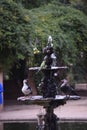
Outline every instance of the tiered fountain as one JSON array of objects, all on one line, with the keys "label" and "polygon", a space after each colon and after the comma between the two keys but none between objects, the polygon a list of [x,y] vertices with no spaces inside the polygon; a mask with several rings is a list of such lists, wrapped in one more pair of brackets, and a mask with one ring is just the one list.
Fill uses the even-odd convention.
[{"label": "tiered fountain", "polygon": [[[43,106],[44,110],[45,108],[46,113],[42,119],[42,115],[38,115],[38,120],[39,118],[38,125],[38,130],[57,130],[57,122],[59,118],[54,114],[54,109],[59,106],[62,105],[64,105],[66,102],[66,98],[65,96],[61,96],[57,95],[57,91],[56,90],[57,86],[55,82],[55,76],[57,75],[57,71],[60,69],[65,69],[68,67],[57,67],[56,64],[56,57],[54,53],[52,41],[52,37],[50,36],[49,35],[48,40],[47,46],[43,49],[43,54],[44,52],[45,56],[42,62],[40,67],[35,67],[29,68],[29,71],[38,70],[43,72],[44,76],[41,80],[41,82],[39,86],[41,88],[42,94],[41,96],[35,95],[37,96],[31,96],[30,98],[26,98],[25,96],[25,99],[19,98],[18,99],[24,103],[31,104],[35,104]],[[42,123],[44,120],[44,124]]]}]

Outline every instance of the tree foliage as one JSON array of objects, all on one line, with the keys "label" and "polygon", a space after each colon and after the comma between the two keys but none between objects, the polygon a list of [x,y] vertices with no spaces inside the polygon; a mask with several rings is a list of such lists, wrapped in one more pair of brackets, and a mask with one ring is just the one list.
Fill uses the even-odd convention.
[{"label": "tree foliage", "polygon": [[1,40],[0,47],[0,64],[7,66],[12,66],[13,63],[18,60],[22,59],[22,60],[27,58],[27,61],[30,60],[29,65],[40,65],[40,64],[42,60],[42,54],[40,54],[40,53],[36,55],[33,53],[33,49],[37,48],[41,52],[43,47],[47,45],[47,39],[50,34],[53,38],[53,42],[56,53],[58,60],[58,65],[66,65],[70,63],[74,63],[72,64],[77,65],[81,62],[79,60],[81,57],[81,52],[84,55],[82,59],[83,61],[83,66],[87,65],[87,16],[80,10],[79,10],[72,5],[74,4],[71,4],[71,0],[70,1],[66,0],[67,1],[56,0],[50,1],[52,0],[44,0],[44,5],[42,0],[35,1],[31,0],[1,0],[0,3],[0,17],[1,15],[0,22],[0,42]]},{"label": "tree foliage", "polygon": [[42,46],[46,45],[46,41],[43,39],[47,39],[48,35],[50,35],[51,34],[53,38],[54,46],[58,53],[59,57],[61,56],[61,58],[65,64],[66,63],[71,62],[76,63],[77,59],[77,54],[78,56],[81,51],[87,51],[86,40],[87,42],[87,29],[86,31],[87,26],[87,22],[86,18],[87,18],[81,11],[75,9],[70,6],[59,5],[61,4],[58,2],[55,3],[51,5],[47,6],[46,5],[43,9],[42,7],[38,9],[33,9],[30,13],[32,21],[32,25],[34,29],[33,32],[34,30],[33,35],[34,33],[36,37],[38,37],[42,43],[43,41]]},{"label": "tree foliage", "polygon": [[82,11],[87,15],[87,0],[70,0],[70,1],[74,7]]},{"label": "tree foliage", "polygon": [[29,55],[28,37],[30,32],[30,25],[29,18],[27,12],[23,10],[23,8],[15,3],[11,0],[1,0],[0,3],[0,64],[2,64],[6,68],[13,64],[17,59],[23,59],[27,56]]},{"label": "tree foliage", "polygon": [[15,2],[20,3],[26,8],[28,9],[37,8],[41,6],[45,5],[50,2],[52,1],[50,0],[14,0]]},{"label": "tree foliage", "polygon": [[[38,38],[41,42],[40,41],[40,46],[43,48],[47,43],[47,39],[48,35],[52,35],[53,39],[53,42],[57,57],[58,61],[58,65],[66,65],[72,63],[74,64],[75,72],[75,74],[78,69],[78,73],[85,76],[87,71],[86,67],[87,63],[87,17],[83,12],[79,10],[74,8],[71,4],[65,6],[65,4],[63,4],[57,1],[53,1],[52,4],[46,5],[48,6],[37,8],[39,9],[34,9],[31,11],[29,11],[31,17],[33,29],[33,36]],[[83,56],[80,54],[83,53]]]}]

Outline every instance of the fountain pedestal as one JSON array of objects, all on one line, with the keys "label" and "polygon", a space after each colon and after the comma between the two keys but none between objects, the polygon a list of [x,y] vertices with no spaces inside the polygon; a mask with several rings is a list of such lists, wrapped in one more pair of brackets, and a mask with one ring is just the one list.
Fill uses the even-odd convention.
[{"label": "fountain pedestal", "polygon": [[[19,101],[23,103],[23,104],[27,104],[28,105],[33,104],[43,106],[43,107],[45,110],[46,114],[44,115],[42,120],[44,121],[44,125],[43,126],[42,122],[43,121],[39,121],[38,126],[38,130],[57,130],[57,122],[59,119],[55,113],[54,114],[54,110],[55,108],[65,104],[66,102],[66,97],[64,96],[59,96],[57,94],[55,98],[43,98],[43,96],[36,96],[26,97],[28,98],[24,97],[19,97],[18,100]],[[43,115],[38,115],[38,118],[41,119],[41,116]],[[41,124],[39,123],[41,122]]]},{"label": "fountain pedestal", "polygon": [[49,102],[49,105],[45,107],[44,105],[44,107],[46,111],[46,113],[44,117],[45,125],[44,126],[44,130],[57,130],[57,122],[59,119],[55,113],[54,115],[54,108],[58,107],[58,106],[66,104],[65,103],[65,99],[63,98],[64,99],[59,98],[61,99],[54,99]]}]

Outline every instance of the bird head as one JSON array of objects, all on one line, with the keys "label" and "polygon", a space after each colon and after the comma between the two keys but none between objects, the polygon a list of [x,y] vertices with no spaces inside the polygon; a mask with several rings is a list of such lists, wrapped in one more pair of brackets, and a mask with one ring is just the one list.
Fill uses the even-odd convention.
[{"label": "bird head", "polygon": [[25,78],[23,81],[23,84],[27,83],[27,80]]}]

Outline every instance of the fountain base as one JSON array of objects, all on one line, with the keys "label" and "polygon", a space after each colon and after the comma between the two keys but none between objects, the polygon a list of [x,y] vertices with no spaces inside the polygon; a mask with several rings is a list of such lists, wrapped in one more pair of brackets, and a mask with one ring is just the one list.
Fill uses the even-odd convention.
[{"label": "fountain base", "polygon": [[[42,115],[38,115],[39,120],[38,129],[39,130],[54,130],[52,129],[57,130],[57,122],[59,119],[54,113],[54,109],[59,106],[64,105],[66,102],[66,97],[64,96],[57,96],[54,98],[43,98],[43,96],[31,96],[29,97],[20,97],[19,96],[18,101],[20,101],[24,104],[33,104],[43,106],[44,110],[45,108],[46,113],[43,118],[43,120],[41,116]],[[44,122],[44,125],[43,125],[41,120],[45,121]]]}]

